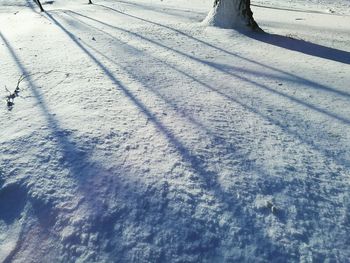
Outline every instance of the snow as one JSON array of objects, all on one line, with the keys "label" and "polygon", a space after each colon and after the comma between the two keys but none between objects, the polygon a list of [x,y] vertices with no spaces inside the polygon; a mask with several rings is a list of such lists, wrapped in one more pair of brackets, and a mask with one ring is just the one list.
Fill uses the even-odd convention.
[{"label": "snow", "polygon": [[[244,34],[231,30],[201,25],[212,5],[210,0],[149,0],[97,1],[89,6],[86,1],[57,0],[52,3],[42,1],[46,14],[40,13],[32,1],[0,0],[0,61],[1,65],[0,154],[0,262],[277,262],[347,262],[350,257],[349,243],[350,217],[350,66],[350,1],[311,0],[307,1],[254,1],[253,11],[256,21],[269,35]],[[6,104],[7,89],[12,93],[21,74],[27,75],[10,111]]]}]

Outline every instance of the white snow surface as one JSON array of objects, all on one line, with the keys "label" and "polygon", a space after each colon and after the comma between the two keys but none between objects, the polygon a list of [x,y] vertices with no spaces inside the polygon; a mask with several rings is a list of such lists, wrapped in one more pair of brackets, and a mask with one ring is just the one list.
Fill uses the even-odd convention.
[{"label": "white snow surface", "polygon": [[[205,27],[201,23],[213,4],[208,0],[95,0],[93,6],[84,1],[41,1],[47,13],[40,13],[31,0],[0,0],[0,236],[0,262],[349,262],[350,251],[350,1],[311,0],[307,1],[252,1],[255,19],[268,34],[241,33],[233,30]],[[6,97],[15,90],[17,81],[22,74],[27,78],[19,84],[20,90],[11,109],[6,106]]]}]

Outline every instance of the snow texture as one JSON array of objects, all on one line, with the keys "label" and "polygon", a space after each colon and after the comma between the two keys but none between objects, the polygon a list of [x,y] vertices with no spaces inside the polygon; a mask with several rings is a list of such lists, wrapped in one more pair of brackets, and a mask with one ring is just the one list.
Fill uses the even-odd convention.
[{"label": "snow texture", "polygon": [[[255,19],[266,34],[245,34],[232,30],[203,26],[202,22],[214,3],[208,0],[95,0],[93,6],[84,1],[42,1],[46,13],[40,13],[33,0],[0,0],[0,185],[0,262],[244,262],[348,262],[350,255],[350,6],[349,0],[336,1],[322,0],[295,1],[259,0],[252,2]],[[10,107],[5,101],[14,91],[21,75],[25,76]]]}]

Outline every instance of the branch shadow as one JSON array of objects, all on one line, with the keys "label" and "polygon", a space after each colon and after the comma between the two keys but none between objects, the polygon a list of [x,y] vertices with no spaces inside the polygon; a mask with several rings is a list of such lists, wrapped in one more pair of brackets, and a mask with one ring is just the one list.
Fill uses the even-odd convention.
[{"label": "branch shadow", "polygon": [[247,32],[242,32],[247,36],[255,40],[259,41],[275,46],[293,51],[299,52],[307,55],[325,59],[350,65],[350,52],[328,47],[313,43],[302,40],[297,39],[290,37],[283,36],[275,34],[270,34],[265,32],[263,33],[254,34]]}]

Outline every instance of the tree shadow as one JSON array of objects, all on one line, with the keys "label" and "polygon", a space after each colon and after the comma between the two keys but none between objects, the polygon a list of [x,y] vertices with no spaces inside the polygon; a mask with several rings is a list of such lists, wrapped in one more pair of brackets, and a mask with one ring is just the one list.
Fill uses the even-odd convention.
[{"label": "tree shadow", "polygon": [[[94,211],[90,216],[94,218],[94,223],[90,225],[91,231],[98,232],[108,237],[112,236],[115,225],[113,224],[123,219],[130,220],[133,214],[138,213],[138,217],[150,215],[154,212],[152,206],[156,210],[167,205],[164,200],[152,196],[146,198],[139,193],[140,189],[135,187],[128,191],[121,186],[127,184],[130,189],[130,184],[118,182],[117,177],[110,178],[110,185],[118,185],[118,197],[126,197],[121,201],[130,208],[124,209],[120,212],[106,211],[105,205],[108,200],[103,199],[103,190],[99,189],[95,189],[89,185],[92,182],[106,179],[100,174],[109,173],[102,168],[90,163],[86,152],[78,150],[76,144],[71,139],[72,134],[68,131],[61,128],[57,119],[51,114],[47,105],[44,99],[38,91],[34,82],[29,73],[5,37],[0,32],[0,37],[6,45],[13,59],[22,73],[30,77],[26,79],[33,94],[38,102],[42,112],[45,117],[53,136],[57,140],[59,149],[63,155],[62,161],[67,163],[71,175],[79,184],[80,191],[84,196],[88,204],[90,211]],[[121,83],[107,67],[77,41],[76,37],[67,30],[54,18],[50,14],[46,14],[50,20],[63,30],[90,58],[109,78],[113,82],[115,86],[123,90],[125,94],[140,110],[165,136],[183,156],[185,162],[200,163],[181,142],[162,124],[159,119]],[[49,231],[55,222],[58,211],[52,202],[43,203],[39,197],[33,198],[33,209],[43,229]],[[177,215],[174,211],[175,216],[163,219],[162,209],[161,210],[156,213],[165,226],[167,226],[171,235],[177,235],[178,232],[183,233],[185,238],[190,235],[193,221],[188,219],[184,220],[184,215]],[[178,236],[180,239],[178,244],[174,244],[174,250],[183,249],[183,252],[190,253],[193,248],[181,248],[182,237]],[[72,238],[67,241],[70,245],[80,243],[80,237]],[[80,254],[68,251],[69,257],[65,260],[70,260]],[[210,243],[206,244],[207,249],[211,246],[217,246],[217,241],[209,239]],[[195,224],[201,229],[195,239],[200,238],[203,225],[199,223]],[[110,250],[113,242],[120,243],[117,238],[109,242],[107,249]],[[155,223],[151,216],[146,224],[151,226]],[[214,252],[215,248],[207,250],[201,252],[205,254]],[[80,178],[87,174],[93,174],[92,178]],[[138,210],[133,212],[131,206],[135,206]],[[205,170],[201,170],[202,175],[207,174]],[[10,260],[16,255],[12,253],[10,256]],[[199,244],[199,250],[201,246],[205,244]],[[142,219],[137,218],[138,222]],[[130,203],[133,200],[135,204]],[[130,247],[124,249],[130,250]],[[16,251],[20,250],[19,246]],[[88,181],[87,185],[84,181]],[[181,222],[185,221],[185,225]],[[168,254],[168,258],[172,257]]]},{"label": "tree shadow", "polygon": [[[247,212],[244,205],[241,200],[236,200],[234,196],[222,190],[218,184],[217,175],[215,172],[208,170],[200,156],[195,154],[178,138],[174,134],[171,129],[165,126],[159,117],[153,112],[127,87],[119,80],[116,77],[114,73],[89,50],[85,46],[81,40],[72,33],[65,27],[51,14],[47,13],[47,18],[58,27],[81,49],[112,82],[118,90],[121,90],[124,94],[157,129],[177,151],[180,155],[181,159],[196,176],[193,180],[195,185],[199,185],[201,189],[213,194],[220,204],[233,214],[232,217],[238,216],[245,219],[238,222],[245,233],[249,233],[250,237],[254,236],[254,240],[259,243],[264,240],[259,248],[259,251],[266,250],[269,258],[273,258],[277,257],[282,258],[286,256],[285,252],[281,248],[279,244],[273,242],[264,236],[263,230],[258,227],[255,221],[254,211]],[[192,254],[198,254],[205,255],[206,251],[213,252],[221,241],[216,239],[209,239],[207,244],[211,248],[204,247],[192,248]],[[201,235],[209,233],[205,230],[203,233],[199,232],[195,232],[192,234],[186,234],[185,238],[189,238],[189,241],[196,242],[202,240]],[[197,227],[186,220],[186,224],[190,224],[193,228]],[[164,223],[169,227],[170,221]],[[258,174],[266,174],[259,170]],[[225,236],[224,232],[219,232],[222,234]]]},{"label": "tree shadow", "polygon": [[294,12],[307,13],[321,14],[323,15],[344,16],[342,15],[332,13],[322,12],[322,11],[298,9],[294,8],[280,7],[268,6],[256,4],[251,4],[251,6],[268,9],[279,10]]},{"label": "tree shadow", "polygon": [[[40,12],[36,10],[37,6],[34,0],[26,0],[26,5],[34,12],[40,14]],[[35,7],[34,5],[35,3]]]},{"label": "tree shadow", "polygon": [[[122,12],[114,8],[104,5],[100,4],[96,4],[96,5],[129,17],[151,24],[155,25],[174,32],[186,37],[194,41],[224,53],[231,56],[241,59],[245,61],[271,70],[275,72],[281,73],[291,78],[291,80],[296,81],[299,83],[302,83],[308,86],[308,88],[317,89],[333,93],[338,95],[350,97],[350,93],[335,89],[318,83],[313,80],[310,80],[272,66],[258,62],[258,61],[247,58],[237,53],[232,52],[193,36],[189,34],[178,29],[174,28],[169,25],[165,25],[143,18],[137,16]],[[244,34],[248,34],[248,38],[257,35],[253,33],[241,32]],[[106,23],[104,24],[107,26],[113,26]],[[101,21],[97,22],[105,23]],[[91,17],[86,17],[91,19]]]},{"label": "tree shadow", "polygon": [[[154,124],[157,128],[167,139],[181,154],[183,156],[183,160],[192,164],[196,167],[196,165],[202,162],[196,156],[192,155],[191,151],[185,147],[185,145],[177,139],[174,135],[160,120],[154,113],[150,111],[144,103],[139,99],[119,80],[115,76],[101,61],[97,59],[95,55],[87,49],[77,37],[69,31],[60,23],[51,14],[47,13],[47,17],[59,27],[93,62],[101,69],[117,88],[121,89],[124,94],[145,116],[149,120]],[[208,180],[215,182],[215,176],[211,175],[208,175]],[[209,174],[204,170],[200,170],[200,174],[204,175]],[[195,169],[202,169],[200,166]],[[213,183],[209,183],[210,186]]]},{"label": "tree shadow", "polygon": [[[75,148],[75,144],[70,141],[69,138],[70,132],[62,129],[60,123],[53,114],[51,114],[46,102],[44,98],[37,87],[33,78],[33,74],[30,73],[24,65],[9,42],[0,31],[0,39],[4,42],[16,65],[22,74],[26,76],[25,80],[28,84],[30,90],[37,101],[41,111],[47,122],[51,132],[57,140],[65,158],[64,159],[73,161],[72,157],[75,156],[75,157],[82,156],[82,152],[77,152]],[[71,168],[75,174],[80,170],[81,166],[77,167],[71,164]]]},{"label": "tree shadow", "polygon": [[[77,196],[67,190],[67,194],[74,196],[73,200],[69,200],[69,202],[74,202],[74,198],[79,198],[79,194],[88,196],[88,192],[84,192],[84,185],[91,179],[92,175],[97,175],[107,173],[98,165],[89,160],[89,149],[83,146],[79,149],[78,144],[72,138],[72,131],[62,128],[57,118],[52,114],[33,77],[31,73],[22,62],[15,50],[5,36],[0,31],[0,38],[6,46],[15,64],[21,73],[26,76],[25,80],[47,124],[51,138],[49,139],[56,142],[56,147],[61,156],[59,163],[69,170],[69,175],[78,182],[80,187],[78,192],[81,191]],[[31,208],[29,212],[32,217],[28,222],[22,222],[22,224],[28,223],[30,225],[25,228],[38,227],[37,235],[46,238],[57,237],[56,229],[53,227],[58,220],[67,220],[70,218],[58,218],[63,209],[59,207],[60,201],[55,200],[53,192],[49,188],[47,193],[44,189],[40,194],[31,191],[31,185],[25,186],[18,186],[17,184],[10,188],[11,192],[5,189],[0,195],[7,197],[14,200],[7,200],[5,209],[9,205],[14,206],[0,217],[0,219],[11,222],[18,213],[22,211],[25,203],[30,203]],[[21,236],[16,247],[6,259],[6,262],[12,262],[16,255],[31,237],[21,230]],[[101,210],[102,204],[95,200],[87,198],[85,199],[91,202],[86,202],[89,212],[98,216],[102,216]],[[43,247],[35,256],[43,256],[51,251],[44,250],[51,248]],[[50,180],[56,180],[60,181],[71,180],[66,178],[50,178]],[[4,204],[0,203],[3,209]],[[21,145],[26,145],[23,141]],[[43,180],[43,178],[38,178],[38,180]],[[35,147],[33,144],[29,146]],[[70,216],[69,212],[66,216]]]},{"label": "tree shadow", "polygon": [[[104,25],[135,36],[141,39],[165,49],[176,53],[185,58],[190,59],[202,65],[206,65],[221,72],[228,74],[234,77],[242,80],[248,83],[250,83],[276,95],[280,96],[305,107],[335,119],[345,124],[350,125],[350,118],[338,115],[328,110],[322,108],[318,105],[315,105],[308,102],[287,94],[281,91],[272,88],[240,75],[227,70],[227,69],[214,63],[203,60],[192,55],[187,54],[182,51],[173,48],[165,45],[159,42],[160,41],[153,40],[138,33],[132,32],[124,29],[120,27],[114,26],[87,16],[78,13],[73,11],[69,11],[72,13],[81,16],[99,23]],[[329,90],[340,94],[350,96],[346,93],[342,92],[337,92],[336,90],[329,88],[324,88],[325,90]]]},{"label": "tree shadow", "polygon": [[[270,186],[274,184],[271,181],[270,183],[265,185],[265,189],[261,189],[265,194],[273,192],[275,193],[279,191],[282,184],[281,182],[275,184],[275,188]],[[222,196],[224,197],[219,200],[224,200],[226,201],[222,203],[229,203],[229,198],[221,189],[217,189],[217,191],[215,191],[215,196]],[[195,169],[195,170],[200,172],[198,174],[206,180],[203,176],[203,172],[206,173],[206,169],[207,168],[203,167],[204,168],[198,167],[198,163],[195,162],[190,165]],[[264,117],[271,121],[275,124],[283,128],[284,131],[289,131],[288,126],[284,126],[281,122],[274,120],[270,117],[262,115]],[[264,177],[265,177],[265,179],[261,179],[264,180],[270,180],[266,178],[270,178],[268,174],[258,167],[253,167],[254,172],[258,173]],[[87,46],[96,53],[98,53],[105,58],[108,59],[108,56],[107,56],[103,54],[93,47],[87,43],[79,39],[78,41],[79,41],[85,45],[83,46]],[[250,109],[258,114],[262,114],[258,110],[252,107],[247,107],[247,105],[241,104],[243,106],[248,108],[246,109]],[[221,93],[232,101],[238,101],[238,103],[242,103],[240,101],[223,93]],[[215,189],[215,182],[214,180],[214,184],[209,184],[206,189],[210,190]],[[293,182],[293,187],[295,187],[295,189],[298,189],[298,185],[303,184],[299,182]],[[206,87],[210,88],[210,89],[218,91],[218,90],[202,82],[201,84]],[[282,211],[281,215],[281,220],[285,220],[286,216]],[[312,148],[321,149],[311,143]],[[305,142],[306,138],[300,137],[301,141]],[[316,196],[312,198],[316,199],[320,197]],[[120,45],[125,45],[125,43],[121,42]],[[303,236],[302,238],[303,240],[307,237]],[[109,35],[111,38],[115,38],[113,36]],[[222,67],[223,66],[215,65],[218,67]],[[271,187],[266,187],[266,185],[268,185]],[[134,74],[129,72],[130,75]],[[114,40],[118,41],[120,40],[116,39]],[[92,26],[90,24],[90,27],[94,27]],[[140,73],[136,71],[135,73]],[[195,80],[193,76],[191,77]],[[298,137],[297,133],[295,135]],[[194,159],[195,161],[196,157],[196,155]],[[310,183],[308,180],[306,182]],[[139,54],[139,51],[136,53]],[[295,132],[291,132],[292,134]],[[303,180],[305,179],[307,178],[303,178]],[[310,213],[312,212],[310,209]],[[166,100],[169,101],[169,99]],[[324,152],[323,149],[322,152]],[[272,177],[271,180],[273,180]],[[234,200],[231,201],[234,202]],[[197,169],[200,168],[202,169]],[[214,178],[216,181],[215,177]],[[255,224],[254,222],[253,225]]]},{"label": "tree shadow", "polygon": [[242,32],[247,36],[253,39],[275,46],[293,51],[299,52],[307,55],[325,59],[342,63],[346,64],[350,64],[350,52],[328,47],[313,43],[302,40],[296,39],[291,37],[283,36],[275,34],[270,34],[265,32],[263,33],[256,33]]},{"label": "tree shadow", "polygon": [[[81,24],[86,26],[86,31],[90,28],[107,36],[115,41],[120,45],[126,46],[130,49],[132,54],[138,54],[142,56],[147,56],[153,60],[159,61],[167,67],[188,78],[206,88],[219,94],[230,101],[238,104],[250,111],[256,114],[284,130],[284,131],[323,154],[328,158],[329,157],[327,151],[316,145],[311,140],[307,140],[307,138],[299,135],[297,131],[289,130],[287,121],[298,123],[300,123],[304,121],[296,115],[291,118],[293,119],[283,120],[285,118],[282,113],[281,116],[277,116],[279,111],[276,111],[275,119],[263,113],[263,111],[255,109],[237,98],[231,96],[208,84],[203,82],[177,67],[144,52],[115,37],[109,33],[103,30],[85,22],[78,18],[73,16],[73,19],[78,20]],[[175,102],[175,98],[169,98],[156,88],[145,83],[141,83],[142,86],[146,88],[168,105],[170,105],[174,111],[178,111],[179,115],[187,120],[203,131],[219,145],[223,147],[221,151],[226,152],[233,151],[228,147],[229,143],[221,138],[212,130],[205,126],[194,117],[191,114],[190,110],[180,111]],[[121,68],[134,79],[146,79],[149,73],[135,70],[137,69],[129,70],[126,66],[119,63],[90,44],[82,40],[80,40],[83,44],[97,54]],[[238,68],[237,72],[248,73],[255,75],[259,75],[259,72],[252,71],[248,71]],[[321,133],[319,129],[316,130],[312,127],[308,127],[310,134],[314,134]],[[334,160],[340,164],[348,167],[350,164],[345,160]],[[214,66],[221,68],[225,66],[215,64]],[[340,181],[334,180],[333,182],[341,183]],[[80,28],[79,28],[79,30],[85,30]],[[269,74],[268,77],[272,77]]]},{"label": "tree shadow", "polygon": [[[141,9],[146,10],[152,11],[157,13],[171,15],[169,16],[180,17],[185,18],[194,21],[199,21],[202,17],[206,15],[206,13],[200,12],[194,10],[182,9],[174,7],[168,7],[156,5],[155,4],[151,5],[143,4],[142,3],[128,2],[119,0],[117,1],[113,1],[113,3],[121,3],[126,5],[135,6]],[[107,7],[102,4],[94,3],[94,5]]]},{"label": "tree shadow", "polygon": [[0,221],[2,220],[7,224],[12,224],[14,220],[18,218],[23,210],[25,205],[27,193],[19,186],[15,184],[12,184],[0,189]]},{"label": "tree shadow", "polygon": [[[166,131],[170,133],[174,140],[170,140],[172,144],[179,142],[180,145],[175,146],[184,158],[185,161],[189,163],[192,168],[201,179],[202,187],[208,191],[213,192],[217,198],[221,203],[226,205],[230,211],[232,210],[239,211],[239,215],[248,218],[247,224],[244,228],[249,234],[255,231],[257,223],[255,215],[244,210],[244,204],[227,193],[217,185],[217,174],[207,170],[207,168],[202,163],[200,158],[195,154],[191,153],[181,141],[174,135],[173,135],[171,130],[164,125],[160,119],[156,118],[156,127],[157,126],[162,125]],[[253,165],[251,168],[253,172],[259,174],[261,177],[258,184],[261,186],[260,191],[265,194],[274,193],[278,192],[285,183],[283,178],[279,178],[279,179],[271,177],[268,172],[261,168]],[[206,61],[202,60],[178,50],[172,48],[134,32],[110,25],[100,21],[100,23],[123,32],[131,34],[141,39],[163,48],[170,50],[178,54],[196,61],[210,66],[217,69],[221,69],[221,71],[233,74],[228,69],[221,65],[217,64],[211,64]],[[317,185],[308,180],[304,180],[307,182],[300,182],[300,178],[290,183],[292,188],[297,189],[301,187],[304,195],[309,197],[313,200],[316,200],[320,198],[315,188]],[[267,244],[270,254],[266,257],[271,259],[274,258],[275,260],[280,256],[285,256],[284,251],[272,244],[272,248],[269,238],[264,238],[264,244]],[[94,53],[102,54],[95,49],[90,45],[75,37],[74,34],[65,29],[64,30],[66,33],[70,34],[71,38],[75,38],[75,42],[80,42],[77,46],[82,46],[84,51],[88,51],[95,59],[99,61]],[[202,82],[203,86],[210,88],[214,91],[222,92],[222,95],[245,106],[241,101],[213,87]],[[273,120],[271,121],[285,130],[289,131],[297,137],[300,135],[290,130],[279,121],[274,120],[273,118],[265,115],[266,119]],[[312,147],[320,151],[320,147],[315,146],[313,142],[302,136],[300,136],[302,142],[309,142]],[[318,217],[313,208],[305,208],[314,219]],[[256,112],[258,114],[262,114],[259,110],[251,106],[246,109]],[[286,220],[286,214],[282,212],[280,216],[282,221]],[[309,233],[315,231],[316,224],[309,228]],[[303,240],[307,242],[308,234],[304,234],[306,235],[299,237]],[[128,91],[126,95],[132,95],[132,91]],[[97,22],[98,20],[81,15]],[[208,180],[208,176],[213,178],[213,180]],[[321,149],[322,153],[325,153],[325,149]],[[339,120],[346,123],[347,120]],[[236,201],[237,206],[233,205]],[[194,80],[197,78],[191,76]],[[271,180],[268,184],[265,182]],[[324,202],[328,202],[328,200],[323,200]],[[155,120],[151,119],[154,124]],[[259,236],[260,238],[260,232],[258,229]],[[186,76],[190,76],[187,72]],[[168,134],[164,136],[168,138]],[[89,46],[89,51],[86,47]],[[263,87],[272,89],[266,86]],[[146,105],[141,102],[146,108]],[[137,102],[138,106],[141,104]],[[62,24],[59,25],[63,28]],[[235,77],[238,77],[235,73]],[[244,166],[243,162],[241,165]],[[255,82],[251,84],[256,84]]]},{"label": "tree shadow", "polygon": [[[172,251],[157,256],[158,262],[167,262],[173,255],[186,254],[201,254],[201,257],[197,258],[197,262],[208,260],[208,255],[220,246],[220,240],[214,236],[236,239],[240,239],[226,245],[237,244],[241,246],[245,244],[252,244],[251,236],[258,247],[257,251],[251,252],[260,257],[259,260],[282,261],[287,258],[293,261],[298,261],[298,251],[291,253],[283,249],[283,245],[274,243],[257,224],[258,219],[254,211],[247,209],[246,204],[231,194],[226,192],[217,185],[217,173],[208,170],[200,156],[188,149],[184,143],[174,135],[171,129],[165,126],[161,119],[126,86],[116,77],[116,73],[98,58],[95,53],[91,51],[91,47],[87,48],[85,43],[49,13],[48,18],[65,33],[74,44],[93,61],[96,65],[112,82],[117,89],[123,91],[124,94],[162,134],[176,149],[185,163],[189,164],[189,169],[197,175],[196,182],[199,186],[209,193],[213,193],[223,207],[233,218],[237,218],[236,225],[242,228],[239,232],[229,238],[229,235],[235,233],[231,229],[221,226],[216,222],[209,222],[193,219],[192,215],[195,211],[179,213],[168,204],[172,196],[168,195],[166,185],[162,186],[154,185],[146,189],[135,187],[123,188],[124,184],[116,179],[111,181],[110,185],[116,186],[118,196],[125,197],[122,201],[130,206],[126,209],[116,210],[109,214],[102,208],[101,213],[106,212],[104,217],[99,220],[91,227],[97,232],[102,232],[108,242],[105,251],[112,251],[118,246],[118,238],[112,239],[112,233],[119,237],[120,231],[115,226],[115,222],[127,222],[131,219],[136,222],[141,222],[145,225],[154,227],[153,233],[155,237],[160,229],[169,229],[168,235],[173,236],[171,245]],[[43,106],[43,112],[48,115],[48,121],[63,148],[64,156],[68,163],[75,155],[82,156],[81,163],[87,165],[86,155],[76,149],[70,138],[71,134],[61,129],[57,119],[52,117],[47,106]],[[283,179],[275,179],[262,169],[253,165],[250,169],[260,177],[259,183],[263,186],[257,189],[265,194],[281,191]],[[85,196],[91,200],[105,197],[95,189],[82,187]],[[230,99],[244,105],[241,101],[201,81],[202,85],[218,92]],[[82,172],[84,168],[73,163],[72,172],[73,177]],[[127,260],[117,251],[113,251],[111,257],[111,262],[117,258],[123,261]],[[139,243],[160,241],[152,237],[146,237],[146,242],[143,238]],[[247,260],[247,257],[237,255],[236,262]],[[178,70],[195,80],[196,78],[183,70]],[[131,244],[127,249],[133,252],[135,245]],[[189,205],[196,207],[198,201],[192,201]],[[160,238],[161,245],[170,240]],[[250,110],[260,113],[258,109],[250,106]],[[211,67],[217,67],[222,69],[222,65],[211,64]],[[189,262],[189,258],[183,257],[181,262]],[[38,93],[38,99],[42,102],[44,98]],[[104,172],[96,168],[96,175]],[[242,193],[254,196],[256,192]],[[184,207],[180,199],[177,206]],[[67,258],[67,262],[77,255],[73,253],[71,258]],[[191,247],[184,247],[185,242],[191,245]],[[135,262],[141,261],[136,254]],[[21,71],[26,71],[24,67],[20,65]],[[310,191],[310,195],[317,193],[317,191]],[[95,203],[94,208],[98,207],[99,201]],[[196,58],[198,62],[209,64]],[[248,185],[244,190],[251,189]],[[297,189],[300,183],[294,185]],[[159,46],[160,43],[152,41]],[[209,232],[213,237],[207,236]],[[137,37],[143,37],[135,33]],[[171,49],[163,45],[163,48]],[[248,165],[242,162],[242,166]],[[187,55],[188,58],[195,58]],[[79,184],[83,183],[78,179]]]},{"label": "tree shadow", "polygon": [[[325,110],[316,105],[311,104],[300,99],[289,95],[279,90],[263,84],[262,84],[243,75],[247,73],[253,76],[258,76],[262,73],[234,67],[232,68],[227,66],[211,62],[204,61],[191,55],[186,54],[182,52],[163,45],[163,44],[145,37],[137,33],[131,32],[126,30],[78,13],[73,11],[64,11],[68,14],[70,13],[90,20],[123,32],[134,35],[139,38],[158,46],[177,53],[182,56],[193,60],[197,62],[229,75],[235,78],[251,84],[255,87],[257,87],[268,92],[289,100],[300,105],[336,120],[343,124],[348,125],[350,124],[350,120],[346,117],[340,116],[328,110]],[[229,100],[240,105],[246,109],[256,114],[281,128],[284,131],[315,149],[327,157],[330,155],[329,150],[314,142],[313,136],[306,136],[301,132],[290,128],[290,124],[284,118],[282,113],[278,119],[273,119],[279,115],[278,113],[272,118],[268,112],[264,113],[263,110],[253,107],[239,98],[227,94],[218,88],[194,77],[185,71],[162,60],[162,63],[190,79],[198,83],[204,87],[219,94]],[[336,158],[335,161],[340,164],[349,167],[349,161],[341,158]],[[95,52],[100,54],[107,59],[112,60],[87,43],[84,43]],[[292,114],[295,123],[299,123],[303,122],[302,118],[294,114]],[[307,130],[316,134],[320,133],[319,129],[315,130],[310,127]],[[335,92],[336,94],[344,96],[350,96],[346,93],[341,93]],[[77,17],[73,16],[74,19],[77,19],[81,23],[85,23]],[[119,42],[121,41],[112,37],[114,36],[108,35]],[[88,26],[93,27],[92,25],[86,24]],[[275,76],[268,76],[273,78]],[[127,43],[121,43],[125,45]],[[330,91],[333,92],[332,88]]]}]

